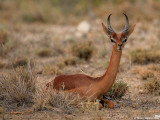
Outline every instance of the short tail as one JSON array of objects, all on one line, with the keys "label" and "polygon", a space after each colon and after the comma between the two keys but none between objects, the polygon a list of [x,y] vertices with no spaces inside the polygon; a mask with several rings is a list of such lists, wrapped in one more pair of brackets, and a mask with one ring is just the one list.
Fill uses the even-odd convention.
[{"label": "short tail", "polygon": [[53,88],[53,82],[50,82],[46,84],[46,91],[49,89]]}]

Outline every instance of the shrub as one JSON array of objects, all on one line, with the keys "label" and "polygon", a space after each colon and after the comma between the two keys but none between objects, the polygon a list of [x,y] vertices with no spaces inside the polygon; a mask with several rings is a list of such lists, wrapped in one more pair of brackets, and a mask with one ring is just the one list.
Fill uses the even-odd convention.
[{"label": "shrub", "polygon": [[159,75],[160,71],[160,67],[157,63],[157,65],[150,65],[145,68],[141,67],[140,68],[136,68],[136,70],[135,70],[138,75],[140,75],[143,80],[145,80],[144,85],[146,90],[150,93],[156,95],[160,95],[160,77]]},{"label": "shrub", "polygon": [[60,61],[62,62],[59,62],[55,65],[60,69],[62,69],[66,66],[65,65],[64,61]]},{"label": "shrub", "polygon": [[3,56],[6,54],[5,49],[5,45],[8,41],[8,32],[6,31],[0,30],[0,55]]},{"label": "shrub", "polygon": [[0,69],[5,67],[6,66],[6,62],[2,61],[0,61]]},{"label": "shrub", "polygon": [[147,80],[148,78],[152,78],[154,75],[154,71],[147,69],[142,68],[138,68],[134,71],[142,78],[140,79]]},{"label": "shrub", "polygon": [[39,56],[42,57],[46,57],[51,55],[52,50],[49,48],[43,48],[41,49],[37,52],[38,57]]},{"label": "shrub", "polygon": [[80,42],[74,43],[74,44],[71,49],[72,50],[72,54],[77,57],[81,59],[88,60],[92,57],[95,47],[91,44],[93,43],[89,41],[85,42]]},{"label": "shrub", "polygon": [[18,105],[18,106],[21,105],[31,103],[33,102],[33,98],[36,88],[35,83],[36,75],[33,73],[31,68],[29,64],[28,67],[19,67],[15,69],[13,69],[11,73],[6,76],[1,76],[0,81],[0,98],[6,102],[4,103],[10,104],[14,103]]},{"label": "shrub", "polygon": [[81,100],[80,96],[76,95],[74,95],[71,93],[70,93],[63,91],[57,93],[57,92],[53,90],[49,90],[48,92],[44,94],[40,94],[35,100],[36,100],[35,103],[36,103],[34,107],[35,110],[38,111],[48,109],[61,110],[66,113],[69,114],[74,113],[79,111]]},{"label": "shrub", "polygon": [[149,80],[143,85],[145,85],[145,89],[147,89],[149,93],[156,95],[160,95],[160,79],[158,78],[153,78]]},{"label": "shrub", "polygon": [[144,80],[148,80],[148,79],[157,77],[157,76],[160,71],[160,66],[158,65],[150,65],[144,68],[145,67],[136,67],[136,69],[134,71]]},{"label": "shrub", "polygon": [[21,15],[22,21],[31,23],[34,22],[40,22],[44,23],[48,21],[47,20],[46,16],[44,16],[45,14],[39,11],[40,12],[32,13],[24,13]]},{"label": "shrub", "polygon": [[51,93],[49,99],[49,104],[54,107],[57,108],[59,108],[66,113],[71,113],[76,112],[77,108],[80,108],[80,102],[81,104],[80,100],[81,100],[79,96],[75,95],[71,94],[73,93],[68,93],[63,91],[59,93],[53,92],[52,91],[52,95]]},{"label": "shrub", "polygon": [[7,43],[8,39],[8,32],[3,30],[0,30],[0,46],[1,46]]},{"label": "shrub", "polygon": [[62,70],[60,70],[60,68],[55,65],[47,65],[43,67],[45,68],[44,69],[43,74],[50,75],[58,75],[62,74]]},{"label": "shrub", "polygon": [[18,43],[15,39],[11,38],[13,37],[8,31],[0,30],[0,56],[2,56],[3,57],[9,55],[7,54],[11,52],[15,49],[13,48],[17,48]]},{"label": "shrub", "polygon": [[20,58],[16,58],[13,62],[12,64],[13,66],[13,67],[26,66],[28,62],[28,59],[25,57],[18,57]]},{"label": "shrub", "polygon": [[116,99],[117,98],[122,98],[128,89],[128,88],[127,84],[122,81],[117,81],[119,82],[115,82],[112,87],[110,91],[107,93],[106,92],[106,96]]},{"label": "shrub", "polygon": [[43,94],[37,94],[36,99],[35,97],[35,102],[34,109],[35,111],[50,110],[54,110],[60,112],[62,111],[63,112],[68,114],[80,112],[95,110],[99,110],[99,100],[96,100],[94,103],[89,101],[89,99],[87,102],[83,101],[83,99],[78,95],[64,91],[63,90],[57,93],[55,90],[50,90],[45,93],[39,92]]},{"label": "shrub", "polygon": [[2,107],[0,107],[0,114],[4,114],[5,113],[5,109]]},{"label": "shrub", "polygon": [[66,65],[76,65],[76,64],[78,60],[76,57],[70,57],[72,56],[65,58],[64,63]]},{"label": "shrub", "polygon": [[152,64],[154,65],[150,65],[148,68],[148,69],[158,72],[160,72],[160,64]]},{"label": "shrub", "polygon": [[137,49],[139,50],[132,51],[131,54],[131,59],[133,63],[141,64],[154,63],[158,63],[160,60],[160,51],[145,50]]}]

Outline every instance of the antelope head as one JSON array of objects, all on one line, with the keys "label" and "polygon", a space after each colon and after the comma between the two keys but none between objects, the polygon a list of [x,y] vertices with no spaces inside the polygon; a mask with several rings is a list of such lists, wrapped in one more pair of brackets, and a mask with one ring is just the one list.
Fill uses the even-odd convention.
[{"label": "antelope head", "polygon": [[133,31],[135,26],[134,24],[134,26],[130,28],[129,25],[129,21],[127,15],[123,13],[126,18],[126,24],[124,28],[122,33],[118,34],[115,32],[111,26],[110,22],[110,18],[112,14],[109,15],[107,21],[108,29],[102,22],[102,26],[103,30],[107,35],[110,39],[113,44],[114,48],[115,48],[119,51],[121,51],[124,47],[125,43],[126,43],[129,36]]}]

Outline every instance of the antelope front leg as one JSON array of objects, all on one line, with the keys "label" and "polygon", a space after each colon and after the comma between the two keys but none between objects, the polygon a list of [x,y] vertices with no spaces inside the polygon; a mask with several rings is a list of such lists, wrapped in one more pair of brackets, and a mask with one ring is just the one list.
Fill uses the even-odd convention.
[{"label": "antelope front leg", "polygon": [[105,99],[101,99],[100,103],[104,106],[104,104],[107,104],[108,108],[109,108],[113,109],[114,107],[114,102],[113,102],[110,100]]}]

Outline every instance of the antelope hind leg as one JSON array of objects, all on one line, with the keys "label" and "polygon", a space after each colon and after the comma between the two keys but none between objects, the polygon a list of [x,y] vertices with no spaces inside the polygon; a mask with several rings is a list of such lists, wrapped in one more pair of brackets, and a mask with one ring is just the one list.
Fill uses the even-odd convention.
[{"label": "antelope hind leg", "polygon": [[104,104],[107,104],[108,108],[109,108],[113,109],[114,107],[114,102],[110,100],[105,99],[101,99],[100,103],[104,106]]}]

